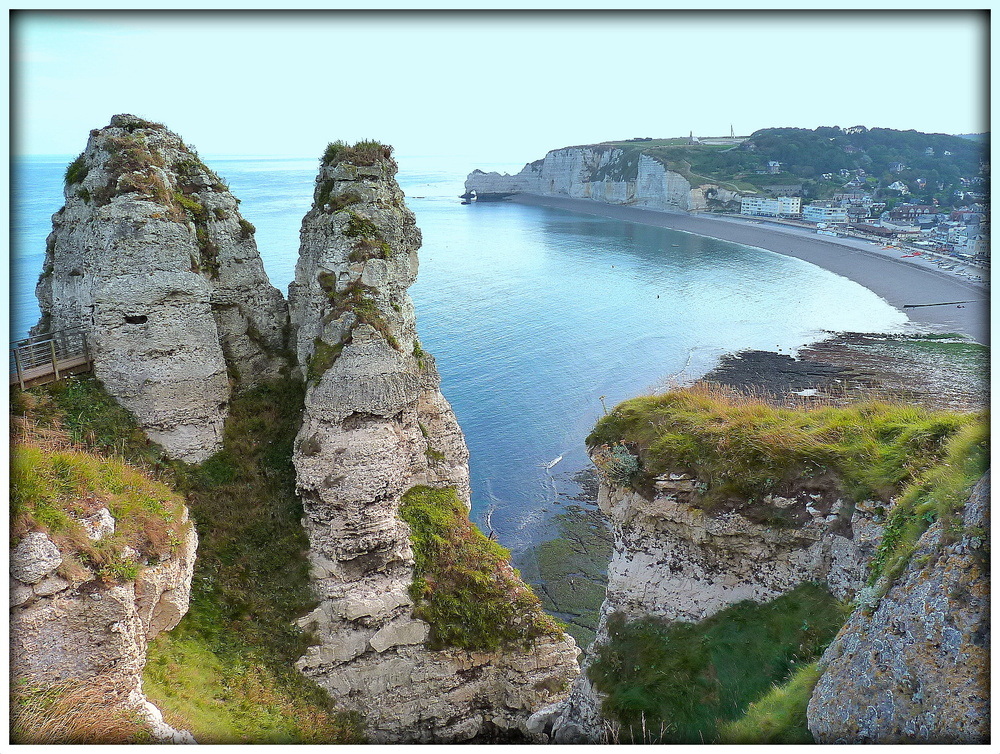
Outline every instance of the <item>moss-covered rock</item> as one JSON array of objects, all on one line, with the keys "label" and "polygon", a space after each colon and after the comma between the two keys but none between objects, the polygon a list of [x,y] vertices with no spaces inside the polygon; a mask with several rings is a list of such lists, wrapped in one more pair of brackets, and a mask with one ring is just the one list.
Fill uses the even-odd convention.
[{"label": "moss-covered rock", "polygon": [[399,514],[410,527],[415,562],[414,579],[410,589],[415,605],[414,614],[431,625],[430,646],[437,648],[451,646],[480,651],[494,651],[505,647],[530,645],[532,641],[544,635],[557,637],[562,633],[557,623],[541,609],[540,601],[509,564],[510,552],[484,535],[469,521],[467,511],[452,488],[439,489],[418,485],[403,495]]}]

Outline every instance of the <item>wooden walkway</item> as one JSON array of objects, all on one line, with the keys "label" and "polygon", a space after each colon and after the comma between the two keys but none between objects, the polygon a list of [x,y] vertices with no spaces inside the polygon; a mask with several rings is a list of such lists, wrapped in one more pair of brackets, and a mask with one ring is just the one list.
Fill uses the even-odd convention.
[{"label": "wooden walkway", "polygon": [[81,328],[74,328],[36,336],[15,342],[10,349],[10,386],[18,385],[22,389],[48,383],[70,375],[90,371],[93,365],[88,346],[85,331]]}]

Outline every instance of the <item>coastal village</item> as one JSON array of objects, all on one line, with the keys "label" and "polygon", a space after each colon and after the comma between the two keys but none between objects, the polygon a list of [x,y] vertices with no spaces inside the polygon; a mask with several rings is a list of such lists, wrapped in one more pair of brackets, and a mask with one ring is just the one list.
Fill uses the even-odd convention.
[{"label": "coastal village", "polygon": [[803,204],[801,196],[742,197],[740,201],[740,216],[772,218],[793,225],[816,229],[819,234],[852,237],[896,247],[915,255],[924,254],[944,265],[964,264],[981,270],[989,268],[989,215],[984,193],[978,192],[965,192],[961,203],[951,207],[905,203],[887,211],[885,202],[874,201],[873,193],[861,190],[851,185],[852,181],[845,184],[844,191],[831,199]]},{"label": "coastal village", "polygon": [[[785,176],[786,182],[760,185],[759,191],[739,195],[739,215],[813,229],[824,235],[852,237],[900,249],[914,255],[923,255],[949,269],[961,269],[961,265],[974,267],[973,273],[989,269],[989,245],[988,164],[981,161],[978,174],[959,177],[955,187],[937,179],[933,185],[916,169],[899,160],[888,164],[889,175],[878,177],[861,168],[846,168],[820,174],[824,182],[841,184],[830,198],[809,200],[805,195],[803,181],[787,171],[788,166],[778,160],[765,160],[755,173],[769,178]],[[689,138],[690,145],[739,147],[752,137],[696,137],[692,134]],[[929,204],[913,200],[913,192],[935,191],[949,191],[950,205],[934,197]],[[842,130],[847,135],[862,133],[867,129],[859,126]],[[934,158],[935,148],[927,145],[923,150],[923,157]],[[852,156],[860,151],[851,144],[841,148]],[[945,148],[938,157],[949,158],[953,153]]]}]

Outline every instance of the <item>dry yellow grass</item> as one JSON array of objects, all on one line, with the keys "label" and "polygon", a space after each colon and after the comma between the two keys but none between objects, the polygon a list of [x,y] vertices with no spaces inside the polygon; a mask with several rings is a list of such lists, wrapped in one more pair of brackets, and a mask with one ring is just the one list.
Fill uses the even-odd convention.
[{"label": "dry yellow grass", "polygon": [[126,704],[121,693],[106,683],[71,680],[49,685],[17,683],[12,686],[10,696],[11,742],[17,744],[130,744],[151,742],[150,731],[138,711]]}]

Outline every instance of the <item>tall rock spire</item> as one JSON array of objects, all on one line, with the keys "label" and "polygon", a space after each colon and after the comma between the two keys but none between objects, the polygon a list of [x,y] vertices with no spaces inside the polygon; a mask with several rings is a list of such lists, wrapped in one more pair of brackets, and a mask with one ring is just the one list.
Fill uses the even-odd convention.
[{"label": "tall rock spire", "polygon": [[96,374],[110,394],[135,415],[147,434],[172,456],[196,463],[218,451],[232,383],[237,389],[250,386],[289,367],[286,349],[287,306],[281,294],[268,282],[253,236],[254,227],[238,213],[238,201],[224,184],[179,137],[162,126],[131,115],[115,115],[106,128],[92,130],[85,151],[66,169],[65,206],[53,216],[53,231],[47,239],[45,265],[36,290],[43,316],[34,333],[80,326],[87,331]]},{"label": "tall rock spire", "polygon": [[524,640],[517,648],[478,652],[452,646],[418,605],[421,590],[415,587],[415,551],[410,527],[401,517],[401,509],[413,494],[453,500],[468,542],[479,542],[466,520],[470,495],[467,446],[451,408],[442,395],[433,358],[421,348],[416,335],[414,309],[407,290],[416,278],[421,237],[394,177],[397,169],[389,148],[371,141],[349,146],[339,143],[328,146],[317,178],[313,206],[302,222],[300,255],[289,297],[293,337],[307,386],[305,412],[293,455],[311,548],[312,581],[321,605],[303,620],[319,640],[299,662],[300,669],[330,691],[340,704],[363,712],[374,741],[460,741],[487,736],[525,736],[527,715],[559,697],[577,672],[575,645],[540,612],[537,602],[506,562],[499,563],[487,578],[504,581],[514,600],[529,607],[512,620],[545,629],[521,632]]}]

